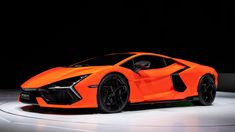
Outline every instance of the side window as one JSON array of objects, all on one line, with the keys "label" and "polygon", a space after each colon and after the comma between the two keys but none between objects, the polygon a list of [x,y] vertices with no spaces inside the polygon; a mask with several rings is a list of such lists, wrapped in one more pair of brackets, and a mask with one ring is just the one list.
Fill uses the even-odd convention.
[{"label": "side window", "polygon": [[149,61],[151,63],[149,69],[161,68],[166,66],[164,61],[163,58],[157,56],[143,55],[145,56],[140,56],[133,59],[135,64],[136,62],[141,61]]},{"label": "side window", "polygon": [[164,59],[167,66],[168,66],[174,63],[175,63],[175,61],[171,59],[165,58]]},{"label": "side window", "polygon": [[134,63],[133,59],[130,60],[121,65],[123,67],[130,69],[134,69]]}]

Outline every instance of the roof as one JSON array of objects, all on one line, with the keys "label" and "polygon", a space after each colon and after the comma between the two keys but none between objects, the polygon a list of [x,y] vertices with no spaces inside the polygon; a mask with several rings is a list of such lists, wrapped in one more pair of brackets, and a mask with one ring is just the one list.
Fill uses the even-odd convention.
[{"label": "roof", "polygon": [[170,57],[163,55],[154,53],[146,52],[127,52],[129,53],[139,55],[155,55],[167,58],[171,58]]}]

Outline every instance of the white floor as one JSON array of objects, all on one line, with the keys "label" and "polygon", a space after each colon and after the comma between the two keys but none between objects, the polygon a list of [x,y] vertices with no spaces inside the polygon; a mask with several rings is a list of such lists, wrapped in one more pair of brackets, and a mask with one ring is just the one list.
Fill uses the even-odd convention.
[{"label": "white floor", "polygon": [[235,131],[235,93],[218,92],[215,102],[212,106],[190,106],[190,103],[177,103],[171,104],[149,105],[133,106],[120,113],[112,114],[102,114],[98,113],[97,109],[78,109],[72,110],[44,109],[27,105],[26,104],[18,103],[16,96],[19,92],[11,91],[0,91],[0,132],[13,131],[41,131],[45,132],[50,131],[58,132],[67,131],[79,131],[84,132],[103,131],[131,131],[135,132],[152,131],[191,131],[189,132],[203,131],[207,132],[211,131],[215,132],[226,131]]}]

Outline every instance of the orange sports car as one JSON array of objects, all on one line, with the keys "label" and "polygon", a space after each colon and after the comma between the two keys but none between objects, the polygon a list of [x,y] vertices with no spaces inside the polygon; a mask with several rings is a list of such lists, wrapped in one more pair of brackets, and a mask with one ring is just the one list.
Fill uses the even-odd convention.
[{"label": "orange sports car", "polygon": [[133,52],[128,53],[117,53],[96,57],[79,62],[66,67],[56,67],[43,72],[31,78],[21,85],[22,91],[19,97],[20,102],[36,104],[42,107],[59,108],[98,108],[103,112],[111,113],[122,111],[128,103],[142,103],[185,100],[191,101],[193,103],[201,105],[211,105],[215,99],[218,82],[218,75],[213,68],[184,60],[153,53]]}]

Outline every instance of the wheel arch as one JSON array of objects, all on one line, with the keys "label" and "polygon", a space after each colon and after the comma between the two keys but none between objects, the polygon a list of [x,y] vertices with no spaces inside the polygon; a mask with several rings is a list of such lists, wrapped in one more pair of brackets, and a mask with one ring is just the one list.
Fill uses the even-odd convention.
[{"label": "wheel arch", "polygon": [[114,71],[116,72],[111,72],[105,75],[106,76],[110,74],[120,74],[118,75],[122,76],[127,82],[129,86],[128,78],[123,74],[124,73],[118,72]]},{"label": "wheel arch", "polygon": [[211,76],[214,82],[216,81],[215,78],[215,76],[211,73],[208,73],[204,75],[207,75]]},{"label": "wheel arch", "polygon": [[214,73],[207,72],[209,73],[205,73],[202,77],[206,75],[210,76],[210,78],[211,76],[213,80],[217,87],[217,79],[216,75],[212,74]]},{"label": "wheel arch", "polygon": [[208,76],[212,77],[213,81],[216,82],[215,78],[216,79],[214,74],[213,76],[213,74],[209,72],[204,74],[199,78],[198,83],[197,91],[198,93],[199,84],[201,80],[204,76]]},{"label": "wheel arch", "polygon": [[[127,76],[122,73],[117,71],[111,71],[113,72],[106,73],[101,79],[101,80],[107,76],[111,74],[118,74],[124,78],[127,82],[129,87],[130,87],[129,81],[127,77],[125,77]],[[101,81],[100,80],[100,82],[101,82]]]}]

